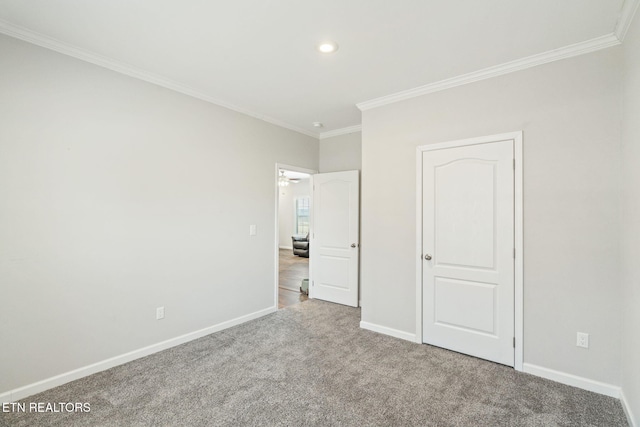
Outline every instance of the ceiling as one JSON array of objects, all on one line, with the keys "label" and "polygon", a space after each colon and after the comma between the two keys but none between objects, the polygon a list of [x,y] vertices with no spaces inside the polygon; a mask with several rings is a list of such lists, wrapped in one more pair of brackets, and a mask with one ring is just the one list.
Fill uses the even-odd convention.
[{"label": "ceiling", "polygon": [[[275,0],[28,0],[0,0],[0,31],[130,74],[313,136],[334,134],[351,129],[360,124],[359,103],[614,33],[625,0]],[[335,40],[340,46],[334,54],[320,54],[314,47],[322,40]],[[312,122],[324,122],[322,129],[313,128]]]}]

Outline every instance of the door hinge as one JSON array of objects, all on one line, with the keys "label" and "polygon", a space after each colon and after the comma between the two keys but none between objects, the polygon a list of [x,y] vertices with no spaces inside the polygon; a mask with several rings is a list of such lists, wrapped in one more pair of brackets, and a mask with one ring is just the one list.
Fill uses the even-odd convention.
[{"label": "door hinge", "polygon": [[513,337],[513,348],[517,347],[516,346],[516,339],[517,338]]},{"label": "door hinge", "polygon": [[516,167],[516,161],[517,160],[513,159],[513,168],[515,171]]},{"label": "door hinge", "polygon": [[513,251],[513,257],[515,260],[516,256],[516,248],[514,248]]}]

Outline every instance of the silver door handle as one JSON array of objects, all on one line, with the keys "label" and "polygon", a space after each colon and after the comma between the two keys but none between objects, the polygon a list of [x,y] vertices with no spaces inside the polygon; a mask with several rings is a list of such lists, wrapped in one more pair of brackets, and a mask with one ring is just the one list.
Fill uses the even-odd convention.
[{"label": "silver door handle", "polygon": [[428,261],[432,259],[432,256],[429,254],[425,254],[424,257],[424,259]]},{"label": "silver door handle", "polygon": [[352,247],[350,248],[355,248],[356,246],[355,242],[354,244],[353,242],[350,246]]}]

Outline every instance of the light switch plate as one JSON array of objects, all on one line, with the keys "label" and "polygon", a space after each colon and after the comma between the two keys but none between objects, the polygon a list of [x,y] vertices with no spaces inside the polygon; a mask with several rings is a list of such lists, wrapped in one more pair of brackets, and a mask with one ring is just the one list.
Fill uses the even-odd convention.
[{"label": "light switch plate", "polygon": [[249,235],[251,236],[255,236],[257,233],[257,226],[255,225],[250,225],[249,230]]}]

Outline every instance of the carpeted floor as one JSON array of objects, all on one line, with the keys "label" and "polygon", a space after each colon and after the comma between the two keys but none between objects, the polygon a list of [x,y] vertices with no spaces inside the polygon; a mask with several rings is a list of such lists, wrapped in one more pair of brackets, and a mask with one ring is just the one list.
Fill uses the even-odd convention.
[{"label": "carpeted floor", "polygon": [[0,423],[12,426],[272,426],[627,426],[620,402],[614,399],[514,371],[510,368],[430,346],[412,343],[359,329],[360,310],[315,300],[309,300],[265,317],[82,379],[28,398],[24,402],[90,402],[90,412],[77,414],[27,413],[0,413]]}]

